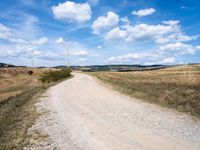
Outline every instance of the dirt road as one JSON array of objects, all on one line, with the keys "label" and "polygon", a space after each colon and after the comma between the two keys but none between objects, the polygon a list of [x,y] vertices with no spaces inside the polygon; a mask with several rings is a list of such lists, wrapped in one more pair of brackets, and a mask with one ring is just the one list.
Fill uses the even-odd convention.
[{"label": "dirt road", "polygon": [[49,89],[38,105],[37,103],[38,110],[44,112],[49,111],[39,118],[34,126],[30,128],[29,133],[33,135],[35,131],[39,131],[44,134],[48,134],[48,140],[39,144],[32,140],[32,144],[25,148],[26,149],[51,149],[55,148],[63,150],[172,150],[176,149],[181,150],[200,150],[200,121],[193,121],[189,116],[156,106],[135,100],[111,90],[99,84],[91,76],[75,73],[74,77],[59,84]]}]

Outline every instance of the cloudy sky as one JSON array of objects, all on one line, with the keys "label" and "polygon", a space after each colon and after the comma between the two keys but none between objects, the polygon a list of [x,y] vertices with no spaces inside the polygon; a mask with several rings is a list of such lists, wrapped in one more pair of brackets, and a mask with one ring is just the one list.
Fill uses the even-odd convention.
[{"label": "cloudy sky", "polygon": [[70,60],[71,65],[119,64],[141,64],[145,65],[154,64],[169,64],[196,63],[200,62],[200,0],[73,0],[69,1],[61,0],[1,0],[0,5],[0,62],[11,63],[17,65],[30,65],[33,58],[35,66],[47,66],[66,65],[66,60],[67,50],[69,50]]}]

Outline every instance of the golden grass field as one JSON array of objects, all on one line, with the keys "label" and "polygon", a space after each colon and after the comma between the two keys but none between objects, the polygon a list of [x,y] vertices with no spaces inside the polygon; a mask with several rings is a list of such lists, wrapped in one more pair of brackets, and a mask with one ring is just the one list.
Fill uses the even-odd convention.
[{"label": "golden grass field", "polygon": [[[39,114],[36,112],[34,104],[38,101],[38,99],[45,90],[45,89],[50,86],[54,83],[45,83],[45,84],[40,81],[41,76],[45,73],[49,72],[50,69],[46,68],[40,69],[23,67],[23,68],[18,67],[16,68],[0,68],[0,150],[11,149],[23,149],[23,146],[27,144],[28,140],[27,133],[27,128],[31,126],[35,121]],[[28,71],[32,70],[33,74],[29,76]],[[50,70],[55,70],[54,68]]]},{"label": "golden grass field", "polygon": [[181,66],[173,67],[157,70],[148,71],[118,72],[96,72],[92,74],[102,81],[111,85],[113,88],[131,96],[151,103],[155,103],[167,107],[177,109],[178,111],[185,112],[192,115],[200,117],[200,65],[183,65]]},{"label": "golden grass field", "polygon": [[0,83],[0,102],[1,102],[8,99],[10,97],[17,96],[15,95],[19,94],[23,92],[29,88],[34,86],[38,86],[39,85],[39,81],[37,80],[37,76],[31,76],[25,73],[21,73],[17,75],[14,75],[10,73],[3,73],[1,74]]},{"label": "golden grass field", "polygon": [[[44,91],[49,87],[70,76],[71,71],[70,70],[42,68],[42,69],[22,67],[14,67],[10,68],[0,68],[0,150],[15,149],[22,149],[29,142],[28,140],[29,138],[27,134],[27,130],[35,121],[39,115],[36,111],[34,103],[38,102],[39,98]],[[31,70],[32,74],[29,74]],[[47,79],[48,83],[45,82]]]}]

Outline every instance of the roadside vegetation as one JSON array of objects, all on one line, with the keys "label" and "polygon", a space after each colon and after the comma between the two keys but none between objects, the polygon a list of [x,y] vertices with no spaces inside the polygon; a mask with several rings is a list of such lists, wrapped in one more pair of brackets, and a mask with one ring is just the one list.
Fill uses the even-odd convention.
[{"label": "roadside vegetation", "polygon": [[200,117],[200,65],[187,65],[185,66],[180,66],[163,69],[150,71],[146,71],[124,72],[96,72],[92,74],[102,81],[111,85],[113,88],[131,96],[151,103],[155,103],[165,107],[173,108],[179,111],[187,113],[195,116]]},{"label": "roadside vegetation", "polygon": [[69,69],[60,69],[62,70],[51,71],[45,72],[47,73],[42,74],[40,80],[44,83],[57,82],[55,81],[61,80],[67,78],[71,76],[71,70]]},{"label": "roadside vegetation", "polygon": [[[53,85],[67,77],[69,77],[63,72],[67,70],[60,70],[38,69],[18,68],[0,68],[0,150],[11,149],[23,149],[23,146],[27,144],[28,135],[27,134],[27,129],[32,126],[35,121],[39,115],[36,111],[35,104],[38,100],[41,95],[49,86]],[[44,83],[41,82],[41,78],[45,78]],[[70,76],[70,70],[66,73]]]}]

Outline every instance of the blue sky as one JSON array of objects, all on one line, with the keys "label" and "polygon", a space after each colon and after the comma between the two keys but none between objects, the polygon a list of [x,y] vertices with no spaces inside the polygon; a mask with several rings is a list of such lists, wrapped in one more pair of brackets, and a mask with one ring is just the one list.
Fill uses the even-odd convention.
[{"label": "blue sky", "polygon": [[200,0],[108,0],[74,0],[70,1],[60,0],[2,0],[0,4],[0,62],[11,63],[17,65],[25,65],[30,66],[33,58],[34,62],[34,66],[47,66],[66,65],[67,48],[69,50],[70,60],[70,65],[123,64],[141,64],[145,65],[154,64],[171,64],[194,63],[200,63]]}]

